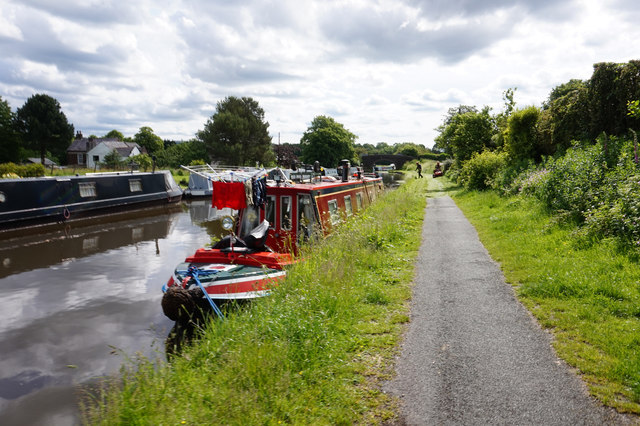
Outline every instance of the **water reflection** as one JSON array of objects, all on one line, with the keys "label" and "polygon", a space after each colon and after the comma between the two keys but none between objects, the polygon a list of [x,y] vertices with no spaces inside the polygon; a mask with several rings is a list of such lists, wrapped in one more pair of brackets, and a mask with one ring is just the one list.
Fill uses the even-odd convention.
[{"label": "water reflection", "polygon": [[183,204],[181,209],[149,211],[113,222],[106,220],[86,226],[60,229],[46,234],[0,240],[0,288],[3,293],[0,303],[3,318],[0,325],[0,424],[78,424],[76,385],[117,371],[124,357],[112,354],[114,346],[127,354],[138,352],[150,357],[163,356],[164,341],[173,323],[163,315],[160,307],[161,287],[169,277],[175,264],[222,232],[216,220],[220,212],[211,212],[210,201],[203,200]]},{"label": "water reflection", "polygon": [[404,182],[405,177],[405,173],[401,171],[392,171],[388,172],[384,172],[380,173],[381,177],[382,177],[383,183],[386,188],[396,188]]}]

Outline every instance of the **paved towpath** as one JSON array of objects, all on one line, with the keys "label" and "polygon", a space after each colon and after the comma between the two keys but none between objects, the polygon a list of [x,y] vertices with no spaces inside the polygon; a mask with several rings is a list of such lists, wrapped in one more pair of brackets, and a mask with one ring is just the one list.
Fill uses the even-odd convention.
[{"label": "paved towpath", "polygon": [[419,425],[475,424],[488,425],[583,425],[628,424],[629,419],[599,405],[589,396],[583,383],[555,354],[550,345],[551,337],[540,328],[527,311],[516,299],[510,285],[506,284],[498,265],[492,260],[478,238],[476,232],[450,197],[429,198],[423,230],[423,240],[417,262],[410,323],[397,365],[397,377],[385,385],[385,391],[400,397],[402,403],[400,424]]}]

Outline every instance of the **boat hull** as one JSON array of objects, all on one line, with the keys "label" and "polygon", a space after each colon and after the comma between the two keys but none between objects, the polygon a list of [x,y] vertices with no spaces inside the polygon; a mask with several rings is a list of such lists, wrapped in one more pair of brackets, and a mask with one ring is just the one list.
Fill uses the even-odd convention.
[{"label": "boat hull", "polygon": [[251,299],[265,296],[285,278],[286,272],[283,268],[294,262],[290,255],[270,252],[255,252],[237,251],[225,249],[198,249],[195,254],[176,266],[173,274],[163,289],[165,293],[170,286],[178,285],[186,289],[194,289],[197,285],[196,278],[189,273],[190,268],[195,267],[197,271],[197,278],[211,299],[218,300],[230,300]]},{"label": "boat hull", "polygon": [[12,179],[0,179],[0,229],[12,229],[42,224],[71,221],[97,215],[180,201],[182,197],[182,191],[168,172],[138,173],[118,173],[55,177]]}]

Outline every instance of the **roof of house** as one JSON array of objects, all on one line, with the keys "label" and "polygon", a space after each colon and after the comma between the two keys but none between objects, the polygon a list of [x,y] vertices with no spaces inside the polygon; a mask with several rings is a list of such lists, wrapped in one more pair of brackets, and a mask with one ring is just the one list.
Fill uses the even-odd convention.
[{"label": "roof of house", "polygon": [[85,153],[102,142],[121,142],[116,138],[76,138],[72,143],[67,149],[68,152],[81,152]]},{"label": "roof of house", "polygon": [[71,145],[67,150],[69,152],[74,152],[87,153],[98,145],[103,144],[109,148],[109,150],[115,150],[123,157],[128,157],[133,149],[136,148],[141,152],[147,152],[136,143],[132,142],[123,142],[116,138],[81,138],[79,139],[75,139]]},{"label": "roof of house", "polygon": [[140,151],[142,151],[140,147],[137,143],[129,142],[124,142],[116,140],[117,141],[103,141],[102,143],[111,151],[116,150],[121,157],[128,157],[133,149],[136,148]]}]

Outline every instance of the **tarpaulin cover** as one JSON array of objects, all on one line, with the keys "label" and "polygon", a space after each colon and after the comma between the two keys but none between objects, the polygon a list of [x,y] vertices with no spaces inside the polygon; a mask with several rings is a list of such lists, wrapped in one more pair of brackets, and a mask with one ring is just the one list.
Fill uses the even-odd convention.
[{"label": "tarpaulin cover", "polygon": [[238,210],[246,208],[245,189],[244,183],[240,182],[225,182],[213,181],[212,207],[220,209],[226,207]]}]

